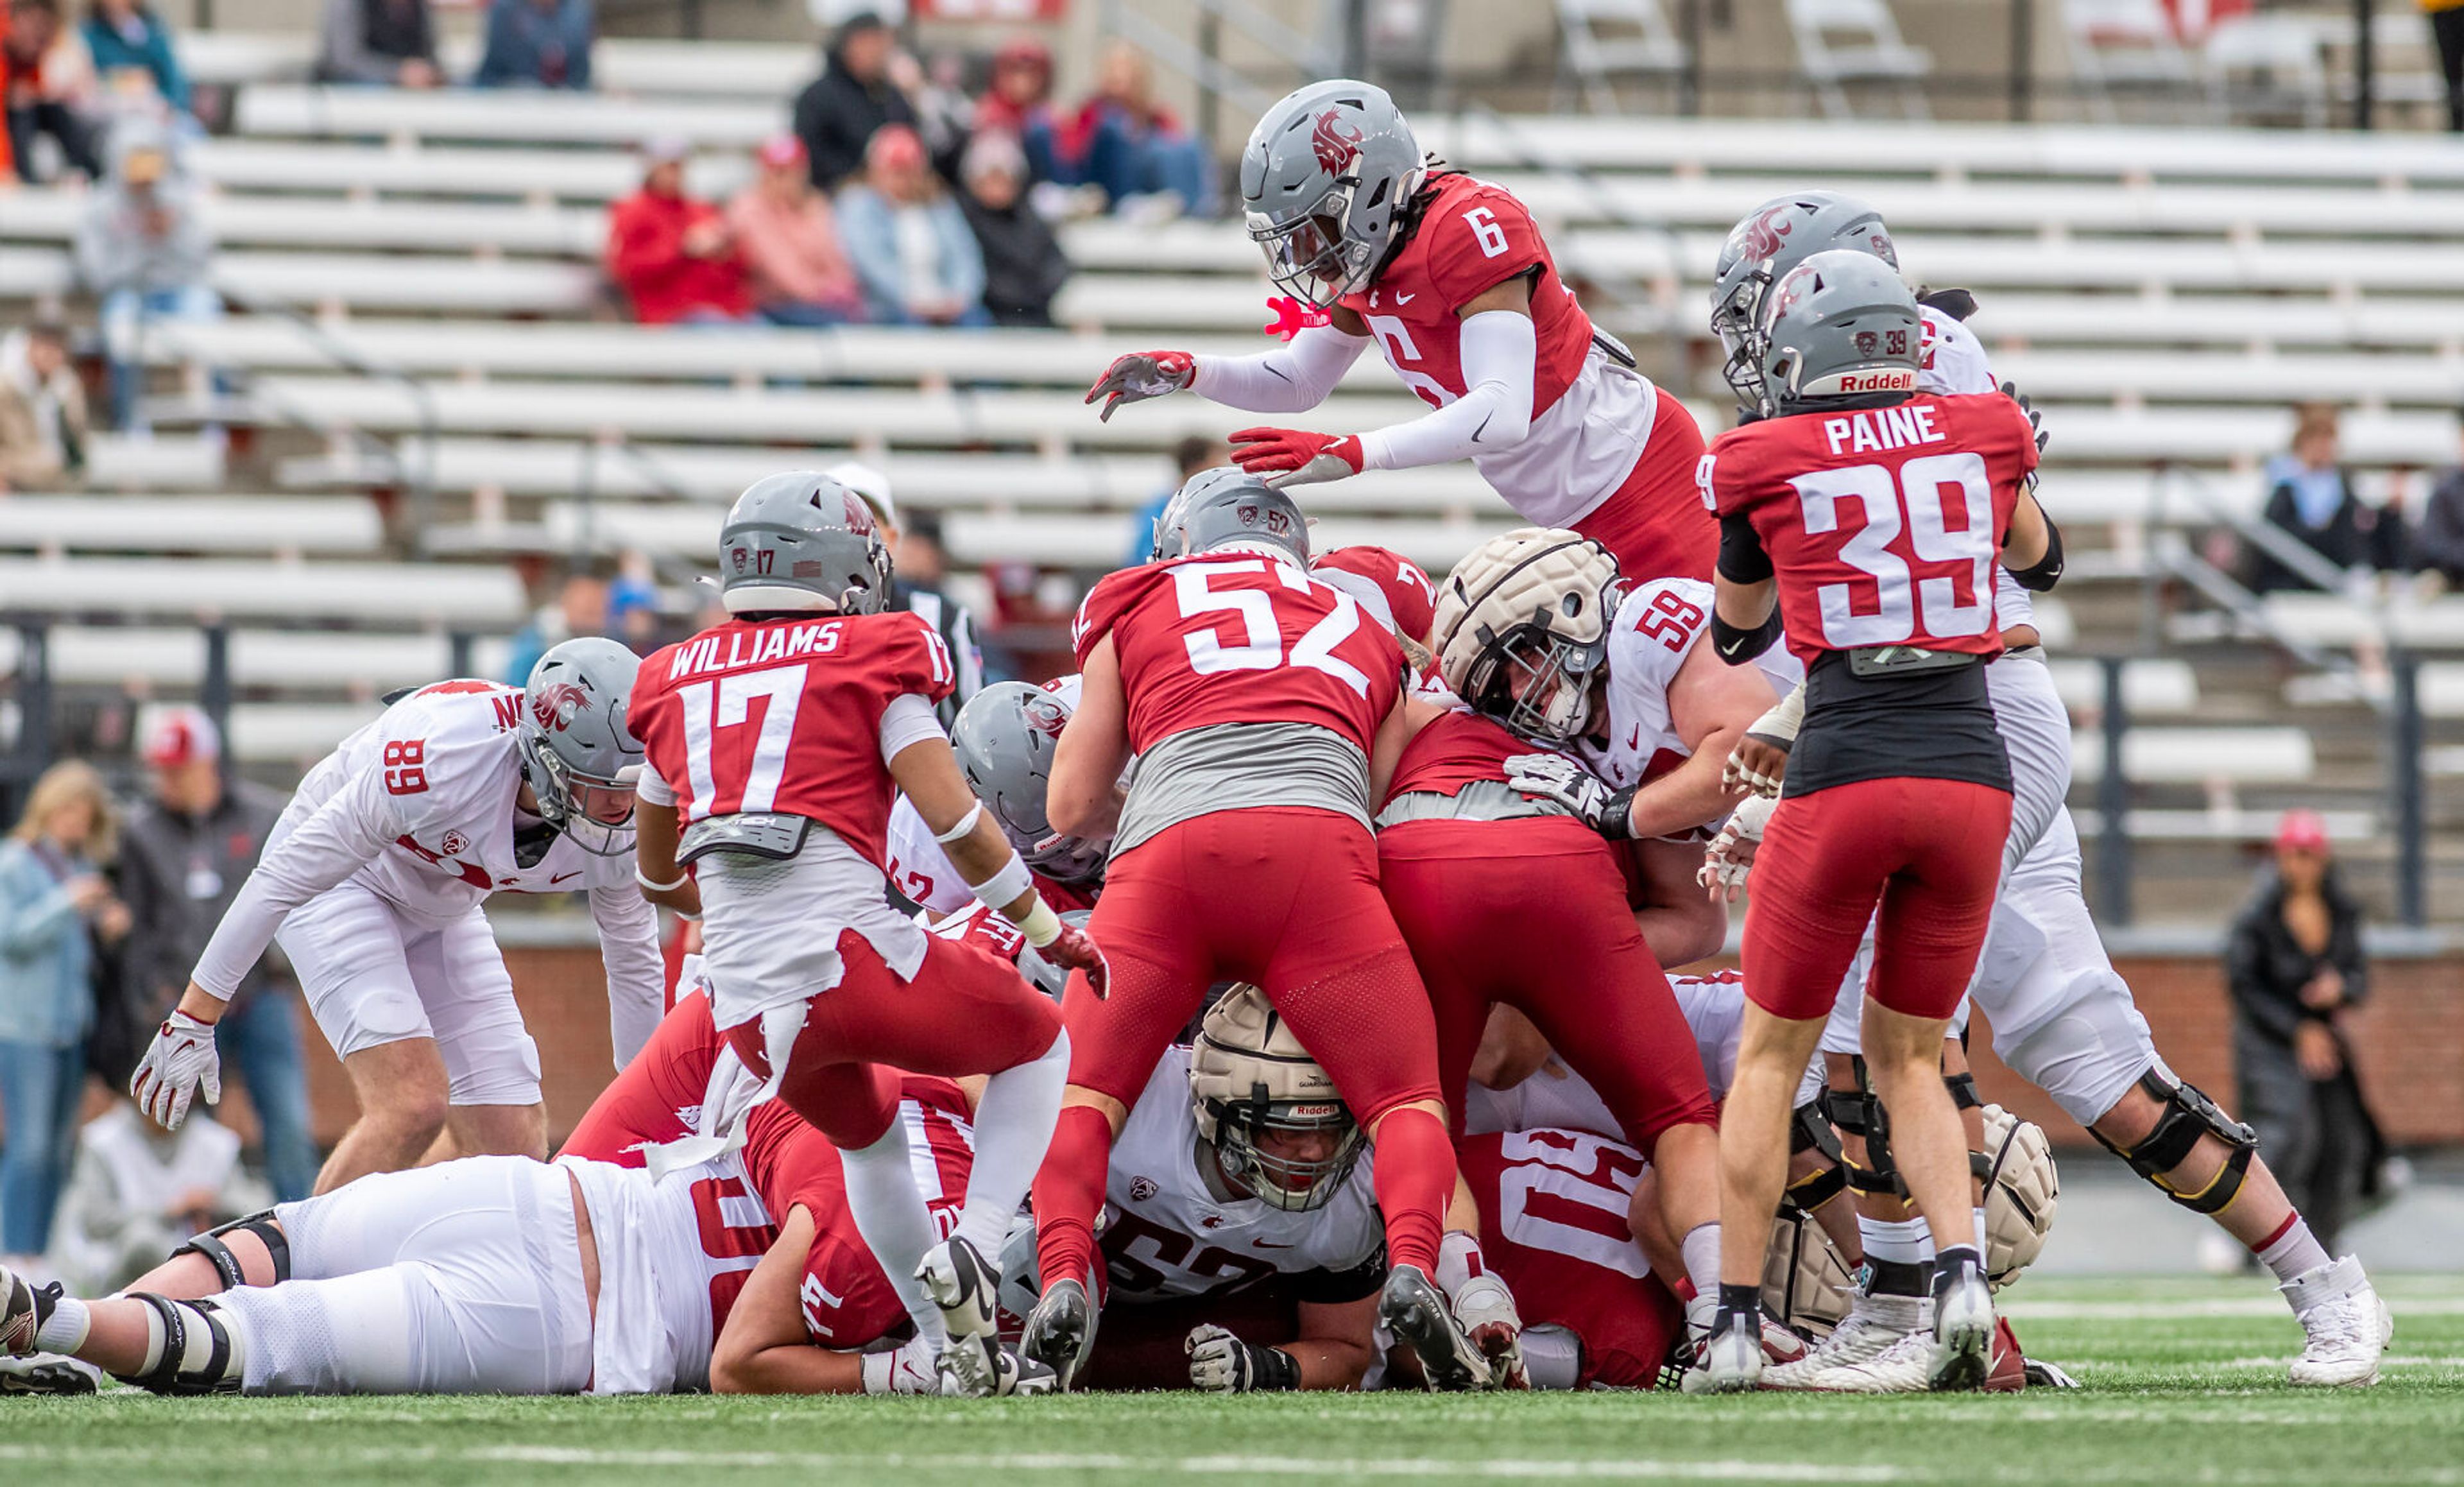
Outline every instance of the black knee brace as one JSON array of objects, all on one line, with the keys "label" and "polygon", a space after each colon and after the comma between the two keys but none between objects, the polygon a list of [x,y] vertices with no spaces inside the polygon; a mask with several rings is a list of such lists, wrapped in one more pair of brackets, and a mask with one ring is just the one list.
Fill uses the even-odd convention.
[{"label": "black knee brace", "polygon": [[1859,1087],[1854,1091],[1825,1090],[1824,1106],[1833,1123],[1842,1132],[1862,1137],[1865,1154],[1862,1164],[1843,1159],[1846,1185],[1860,1195],[1907,1198],[1904,1181],[1897,1171],[1889,1149],[1887,1118],[1878,1097],[1874,1096],[1863,1057],[1851,1054],[1851,1063]]},{"label": "black knee brace", "polygon": [[[2137,1085],[2164,1106],[2154,1128],[2132,1147],[2124,1148],[2089,1126],[2089,1134],[2176,1204],[2202,1214],[2214,1214],[2229,1206],[2239,1193],[2257,1147],[2257,1136],[2249,1125],[2233,1121],[2211,1099],[2191,1085],[2170,1081],[2160,1068],[2149,1068]],[[2167,1178],[2207,1134],[2215,1136],[2229,1148],[2226,1160],[2214,1178],[2197,1191],[2184,1191]]]},{"label": "black knee brace", "polygon": [[1956,1076],[1944,1076],[1944,1082],[1956,1109],[1982,1109],[1984,1103],[1979,1096],[1972,1074],[1964,1073]]},{"label": "black knee brace", "polygon": [[274,1217],[274,1210],[268,1210],[233,1220],[198,1234],[173,1250],[170,1258],[192,1252],[204,1255],[213,1265],[226,1289],[237,1289],[246,1283],[240,1263],[220,1236],[236,1231],[253,1233],[266,1246],[274,1267],[275,1284],[288,1280],[292,1272],[287,1239]]},{"label": "black knee brace", "polygon": [[1814,1150],[1827,1158],[1826,1165],[1790,1184],[1785,1195],[1788,1202],[1809,1213],[1838,1195],[1848,1185],[1848,1174],[1843,1163],[1840,1145],[1818,1098],[1795,1108],[1791,1124],[1791,1157]]},{"label": "black knee brace", "polygon": [[[128,1298],[143,1302],[153,1310],[163,1329],[164,1343],[158,1364],[147,1372],[118,1376],[121,1381],[164,1396],[187,1396],[238,1392],[242,1383],[240,1365],[228,1331],[210,1299],[171,1299],[153,1293],[129,1293]],[[202,1367],[184,1368],[190,1326],[201,1326],[207,1331],[208,1354]]]}]

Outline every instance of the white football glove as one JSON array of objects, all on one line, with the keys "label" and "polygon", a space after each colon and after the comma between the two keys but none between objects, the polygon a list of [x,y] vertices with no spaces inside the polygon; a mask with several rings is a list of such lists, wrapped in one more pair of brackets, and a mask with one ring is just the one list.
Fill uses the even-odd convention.
[{"label": "white football glove", "polygon": [[1279,1349],[1250,1345],[1226,1329],[1211,1324],[1202,1324],[1190,1331],[1183,1345],[1188,1356],[1192,1387],[1204,1392],[1240,1393],[1262,1389],[1291,1389],[1299,1387],[1298,1362]]},{"label": "white football glove", "polygon": [[1615,790],[1573,761],[1560,754],[1537,752],[1513,756],[1507,761],[1507,784],[1522,794],[1561,806],[1593,830],[1612,839],[1621,840],[1630,836],[1632,790]]},{"label": "white football glove", "polygon": [[869,1394],[936,1394],[941,1387],[934,1352],[928,1341],[918,1337],[891,1351],[864,1354],[861,1363],[863,1391]]},{"label": "white football glove", "polygon": [[1697,881],[1714,897],[1732,901],[1746,882],[1759,842],[1777,803],[1775,798],[1753,794],[1740,803],[1707,846],[1704,864],[1697,874]]},{"label": "white football glove", "polygon": [[220,1103],[219,1061],[214,1027],[175,1009],[161,1026],[131,1080],[130,1093],[147,1116],[168,1130],[181,1125],[200,1087],[209,1104]]}]

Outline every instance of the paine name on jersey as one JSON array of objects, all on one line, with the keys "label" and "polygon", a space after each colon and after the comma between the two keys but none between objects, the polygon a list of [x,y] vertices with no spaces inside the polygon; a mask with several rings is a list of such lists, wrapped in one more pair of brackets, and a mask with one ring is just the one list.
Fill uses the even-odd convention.
[{"label": "paine name on jersey", "polygon": [[1366,1159],[1354,1165],[1331,1203],[1313,1211],[1287,1211],[1248,1196],[1228,1196],[1199,1165],[1215,1160],[1200,1141],[1190,1096],[1190,1049],[1178,1046],[1169,1050],[1138,1099],[1111,1153],[1102,1243],[1113,1299],[1153,1300],[1231,1292],[1277,1274],[1353,1271],[1373,1262],[1382,1252],[1384,1232]]}]

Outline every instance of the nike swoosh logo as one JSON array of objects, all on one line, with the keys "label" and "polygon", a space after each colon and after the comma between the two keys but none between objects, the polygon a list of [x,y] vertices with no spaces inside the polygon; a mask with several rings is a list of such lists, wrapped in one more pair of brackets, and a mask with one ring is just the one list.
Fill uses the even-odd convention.
[{"label": "nike swoosh logo", "polygon": [[582,876],[579,872],[552,876],[549,881],[551,886],[570,878]]},{"label": "nike swoosh logo", "polygon": [[1639,749],[1640,739],[1640,730],[1638,724],[1630,736],[1626,748],[1630,750]]},{"label": "nike swoosh logo", "polygon": [[1487,424],[1493,417],[1493,413],[1485,417],[1476,430],[1471,442],[1478,443],[1485,429]]},{"label": "nike swoosh logo", "polygon": [[1292,1244],[1281,1244],[1260,1239],[1253,1239],[1252,1244],[1256,1249],[1286,1250],[1297,1247]]},{"label": "nike swoosh logo", "polygon": [[1417,293],[1413,294],[1401,294],[1397,293],[1395,302],[1398,307],[1408,304],[1412,300],[1418,297]]}]

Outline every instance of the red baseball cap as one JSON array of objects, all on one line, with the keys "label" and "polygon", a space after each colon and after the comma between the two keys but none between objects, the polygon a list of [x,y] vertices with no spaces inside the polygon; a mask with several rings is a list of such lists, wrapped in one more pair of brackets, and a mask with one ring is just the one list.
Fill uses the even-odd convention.
[{"label": "red baseball cap", "polygon": [[175,704],[163,707],[148,721],[143,734],[142,757],[146,765],[156,767],[171,767],[193,762],[218,760],[222,749],[219,732],[209,716],[198,707],[188,704]]},{"label": "red baseball cap", "polygon": [[2274,839],[2275,849],[2322,853],[2328,849],[2328,833],[2323,816],[2316,810],[2297,808],[2285,811],[2280,818]]}]

